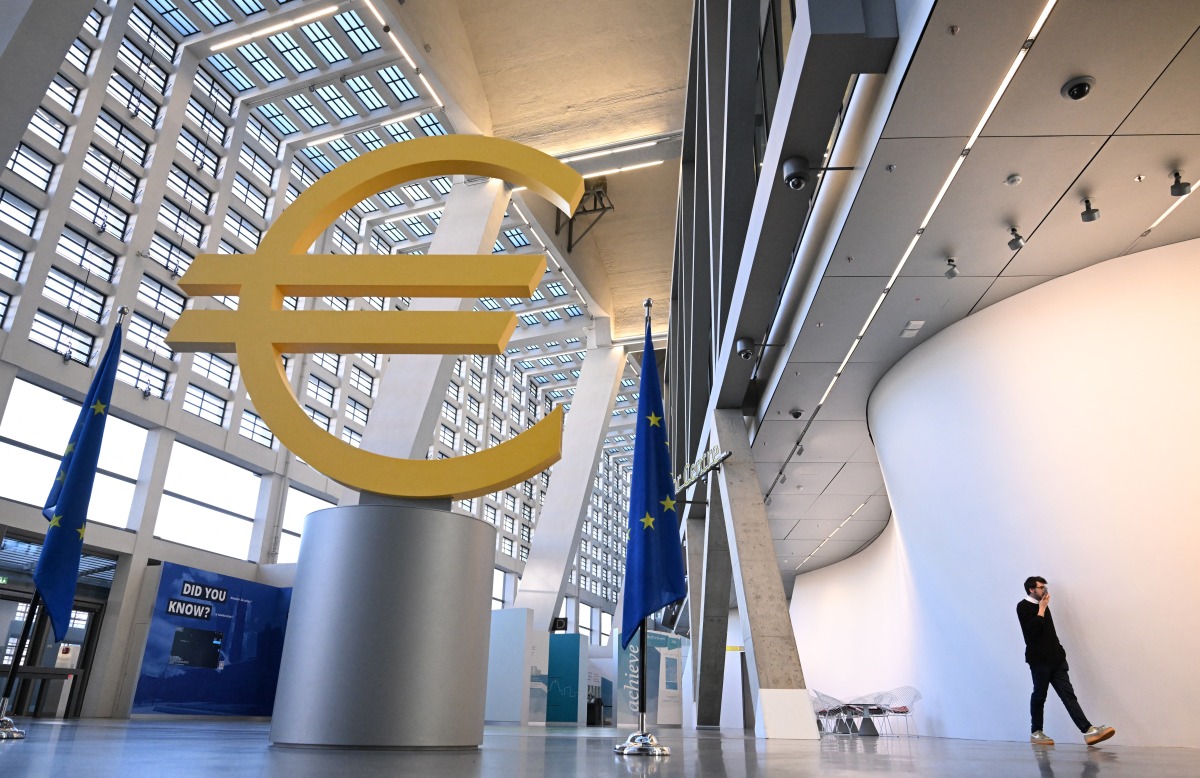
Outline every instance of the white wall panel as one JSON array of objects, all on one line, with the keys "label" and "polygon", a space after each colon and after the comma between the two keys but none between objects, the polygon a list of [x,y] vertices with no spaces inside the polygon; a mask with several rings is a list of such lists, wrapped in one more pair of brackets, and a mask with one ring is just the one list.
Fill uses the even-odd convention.
[{"label": "white wall panel", "polygon": [[[1200,356],[1200,240],[1111,260],[1009,298],[947,329],[902,360],[883,378],[872,396],[869,417],[895,519],[874,545],[847,561],[797,578],[790,607],[809,686],[841,698],[911,683],[925,695],[917,707],[922,734],[995,740],[1026,739],[1030,683],[1014,608],[1026,575],[1042,575],[1051,581],[1055,619],[1082,705],[1094,723],[1113,724],[1122,744],[1200,747],[1200,731],[1184,713],[1200,695],[1200,564],[1200,526],[1194,485],[1200,472]],[[1047,703],[1046,731],[1065,744],[1080,741],[1054,694]]]}]

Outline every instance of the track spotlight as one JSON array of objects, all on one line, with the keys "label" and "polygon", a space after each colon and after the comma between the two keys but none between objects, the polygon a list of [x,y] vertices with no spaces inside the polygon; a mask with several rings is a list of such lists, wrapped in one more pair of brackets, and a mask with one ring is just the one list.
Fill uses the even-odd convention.
[{"label": "track spotlight", "polygon": [[736,340],[735,350],[739,357],[745,360],[751,360],[754,354],[754,343],[752,338],[742,337]]},{"label": "track spotlight", "polygon": [[1174,183],[1170,186],[1170,194],[1175,197],[1181,197],[1190,194],[1192,190],[1192,183],[1181,181],[1181,175],[1179,171],[1174,171],[1173,174]]},{"label": "track spotlight", "polygon": [[778,483],[782,484],[786,482],[787,478],[786,474],[782,473],[781,472],[778,479]]},{"label": "track spotlight", "polygon": [[764,500],[764,505],[769,506],[770,506],[772,501],[772,497],[768,495]]},{"label": "track spotlight", "polygon": [[946,261],[948,268],[944,274],[947,279],[952,279],[958,276],[960,272],[956,265],[956,257],[948,257]]},{"label": "track spotlight", "polygon": [[1025,246],[1025,240],[1022,235],[1019,234],[1017,227],[1013,226],[1010,229],[1010,233],[1012,237],[1008,242],[1008,248],[1013,251],[1016,251]]},{"label": "track spotlight", "polygon": [[1081,213],[1081,220],[1086,223],[1097,221],[1100,217],[1100,213],[1099,209],[1093,208],[1089,198],[1085,198],[1081,201],[1085,208]]}]

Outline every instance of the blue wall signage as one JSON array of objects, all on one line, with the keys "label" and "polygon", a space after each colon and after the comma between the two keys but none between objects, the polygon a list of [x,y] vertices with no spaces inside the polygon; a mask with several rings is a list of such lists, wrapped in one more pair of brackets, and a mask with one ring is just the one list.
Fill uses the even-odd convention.
[{"label": "blue wall signage", "polygon": [[292,591],[171,563],[164,563],[132,710],[133,713],[169,713],[191,715],[271,716]]}]

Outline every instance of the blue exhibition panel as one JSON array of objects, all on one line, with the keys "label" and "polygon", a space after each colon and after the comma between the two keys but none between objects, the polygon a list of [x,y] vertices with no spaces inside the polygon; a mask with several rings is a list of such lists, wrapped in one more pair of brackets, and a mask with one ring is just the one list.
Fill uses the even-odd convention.
[{"label": "blue exhibition panel", "polygon": [[270,716],[272,712],[292,590],[280,588],[170,563],[164,563],[131,712],[197,715]]}]

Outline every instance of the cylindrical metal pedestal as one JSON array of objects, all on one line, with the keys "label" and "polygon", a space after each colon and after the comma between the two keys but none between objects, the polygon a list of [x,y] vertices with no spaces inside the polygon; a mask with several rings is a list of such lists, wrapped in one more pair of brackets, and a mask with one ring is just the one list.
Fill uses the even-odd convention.
[{"label": "cylindrical metal pedestal", "polygon": [[495,528],[483,521],[430,508],[383,505],[358,505],[325,509],[310,514],[305,525],[272,720],[271,741],[278,745],[385,748],[472,748],[482,744],[490,625],[490,600],[495,554]]}]

